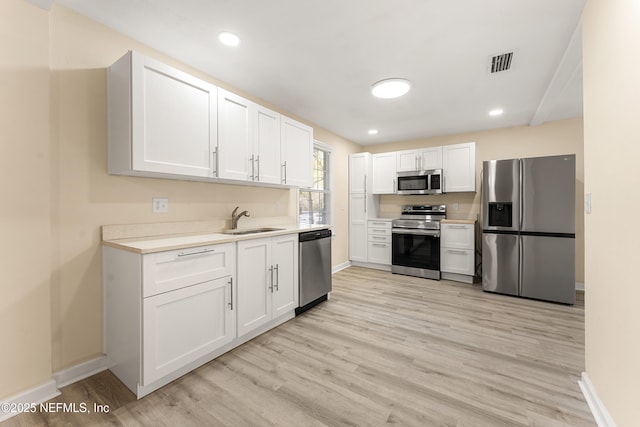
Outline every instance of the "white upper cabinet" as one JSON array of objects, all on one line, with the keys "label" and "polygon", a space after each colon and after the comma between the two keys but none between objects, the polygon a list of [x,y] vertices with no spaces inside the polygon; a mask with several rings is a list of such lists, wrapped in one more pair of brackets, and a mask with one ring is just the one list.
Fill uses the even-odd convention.
[{"label": "white upper cabinet", "polygon": [[249,180],[254,167],[252,163],[253,149],[252,121],[254,117],[253,112],[253,102],[223,89],[219,89],[218,94],[218,177],[227,179],[244,180]]},{"label": "white upper cabinet", "polygon": [[367,190],[367,179],[371,179],[371,175],[368,170],[369,168],[369,163],[371,155],[370,153],[359,153],[350,155],[349,160],[349,194],[364,194]]},{"label": "white upper cabinet", "polygon": [[466,143],[443,146],[443,164],[444,186],[444,192],[476,192],[476,165],[475,142]]},{"label": "white upper cabinet", "polygon": [[282,171],[281,180],[282,184],[306,188],[312,187],[313,132],[313,128],[285,116],[281,116],[281,149]]},{"label": "white upper cabinet", "polygon": [[259,105],[255,104],[253,134],[253,162],[252,175],[254,181],[276,184],[280,184],[281,174],[280,166],[281,154],[281,118],[280,114]]},{"label": "white upper cabinet", "polygon": [[442,147],[432,147],[413,150],[398,151],[396,154],[397,168],[397,172],[442,169],[443,165],[442,158]]},{"label": "white upper cabinet", "polygon": [[107,77],[108,87],[108,107],[109,173],[114,174],[157,176],[167,174],[200,177],[212,177],[214,173],[214,152],[217,141],[217,87],[136,52],[128,52],[108,69]]},{"label": "white upper cabinet", "polygon": [[388,153],[383,153],[373,154],[372,158],[373,168],[373,194],[392,194],[396,192],[396,152],[390,152]]}]

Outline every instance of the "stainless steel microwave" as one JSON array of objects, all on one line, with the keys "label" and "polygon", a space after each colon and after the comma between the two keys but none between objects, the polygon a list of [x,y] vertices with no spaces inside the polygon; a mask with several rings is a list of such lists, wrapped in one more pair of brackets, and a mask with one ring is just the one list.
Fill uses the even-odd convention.
[{"label": "stainless steel microwave", "polygon": [[435,194],[441,194],[443,189],[442,171],[440,168],[435,170],[414,171],[404,172],[398,172],[396,183],[397,187],[396,190],[397,194],[412,195]]}]

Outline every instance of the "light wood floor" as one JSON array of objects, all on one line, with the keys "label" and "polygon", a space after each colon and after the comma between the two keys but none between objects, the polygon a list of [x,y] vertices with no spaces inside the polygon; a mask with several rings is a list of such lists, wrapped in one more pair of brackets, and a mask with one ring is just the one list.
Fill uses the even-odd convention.
[{"label": "light wood floor", "polygon": [[109,414],[22,414],[3,423],[1,427],[46,425],[207,426],[374,426],[389,424],[405,426],[596,426],[576,382],[584,368],[584,305],[581,293],[574,307],[484,293],[480,287],[446,281],[432,281],[354,267],[335,274],[331,299],[289,322],[241,346],[138,401],[108,370],[62,389],[62,395],[53,401],[62,402],[109,405]]}]

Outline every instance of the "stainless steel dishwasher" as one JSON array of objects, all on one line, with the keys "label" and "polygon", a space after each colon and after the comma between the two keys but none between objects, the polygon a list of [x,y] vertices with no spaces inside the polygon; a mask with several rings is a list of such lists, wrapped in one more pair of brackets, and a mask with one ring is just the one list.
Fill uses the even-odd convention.
[{"label": "stainless steel dishwasher", "polygon": [[327,300],[327,294],[331,291],[332,287],[331,240],[332,231],[328,229],[305,232],[299,234],[299,308],[296,309],[296,316],[323,301]]}]

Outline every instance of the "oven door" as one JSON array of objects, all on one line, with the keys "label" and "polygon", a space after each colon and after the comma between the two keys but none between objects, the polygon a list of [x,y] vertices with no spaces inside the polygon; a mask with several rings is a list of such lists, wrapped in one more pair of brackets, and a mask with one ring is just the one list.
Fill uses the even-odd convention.
[{"label": "oven door", "polygon": [[440,230],[405,229],[395,228],[392,231],[392,273],[403,274],[440,280]]}]

